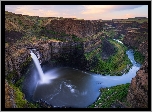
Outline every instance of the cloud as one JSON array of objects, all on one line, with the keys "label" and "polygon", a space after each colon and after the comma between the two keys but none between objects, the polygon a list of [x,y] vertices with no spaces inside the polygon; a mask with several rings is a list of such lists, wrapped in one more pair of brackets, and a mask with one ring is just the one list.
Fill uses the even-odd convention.
[{"label": "cloud", "polygon": [[5,8],[7,9],[4,10],[10,9],[9,10],[12,8],[16,14],[20,14],[25,15],[34,16],[47,17],[51,17],[52,15],[52,17],[60,15],[57,13],[59,12],[56,12],[49,9],[52,7],[48,6],[44,6],[40,5],[41,6],[37,5],[33,6],[34,5],[22,5],[20,6],[11,6],[13,7],[9,6]]},{"label": "cloud", "polygon": [[128,10],[137,8],[143,6],[141,5],[84,5],[83,8],[84,6],[84,10],[80,13],[83,14],[101,14],[111,11],[115,11]]},{"label": "cloud", "polygon": [[25,15],[32,15],[33,13],[34,12],[30,11],[30,6],[20,6],[16,8],[15,13],[17,13]]},{"label": "cloud", "polygon": [[142,6],[144,5],[116,5],[112,8],[114,8],[114,10],[129,10],[141,7]]},{"label": "cloud", "polygon": [[147,16],[148,14],[148,5],[110,5],[5,5],[5,10],[11,12],[18,14],[20,14],[32,16],[49,17],[56,17],[73,18],[78,18],[94,20],[97,19],[106,19],[123,18],[127,18],[141,16]]},{"label": "cloud", "polygon": [[124,18],[130,18],[135,16],[132,14],[127,14],[129,13],[125,14]]},{"label": "cloud", "polygon": [[75,16],[73,12],[73,14],[67,13],[66,11],[62,13],[60,13],[60,17],[69,18],[77,18],[76,14]]},{"label": "cloud", "polygon": [[102,13],[106,11],[107,10],[111,9],[112,6],[108,5],[84,5],[84,11],[83,9],[82,14],[93,14]]}]

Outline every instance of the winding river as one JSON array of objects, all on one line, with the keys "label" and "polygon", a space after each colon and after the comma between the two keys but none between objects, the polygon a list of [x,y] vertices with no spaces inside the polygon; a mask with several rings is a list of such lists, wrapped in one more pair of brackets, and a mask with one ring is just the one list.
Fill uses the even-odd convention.
[{"label": "winding river", "polygon": [[42,68],[44,75],[48,76],[50,79],[49,83],[46,83],[42,84],[37,81],[38,79],[38,72],[35,68],[30,68],[30,72],[27,75],[23,84],[23,92],[25,93],[25,97],[27,100],[34,101],[42,100],[49,104],[50,104],[55,107],[61,107],[65,106],[66,107],[81,108],[85,108],[96,101],[100,93],[99,89],[102,88],[114,86],[122,84],[130,83],[133,77],[135,77],[137,71],[139,70],[140,66],[134,59],[133,50],[130,49],[125,52],[133,65],[130,69],[128,73],[124,74],[121,76],[104,76],[100,74],[89,73],[84,71],[81,71],[77,69],[65,67],[56,68],[52,68],[46,69],[44,65]]}]

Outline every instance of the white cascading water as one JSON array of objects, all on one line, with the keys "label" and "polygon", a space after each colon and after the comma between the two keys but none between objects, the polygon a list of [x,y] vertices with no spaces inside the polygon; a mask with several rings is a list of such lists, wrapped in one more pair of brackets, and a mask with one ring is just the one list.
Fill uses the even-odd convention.
[{"label": "white cascading water", "polygon": [[34,51],[30,50],[31,52],[30,53],[33,60],[35,64],[39,74],[40,78],[40,83],[49,83],[50,79],[48,76],[45,76],[40,65],[40,63],[37,57],[33,52]]}]

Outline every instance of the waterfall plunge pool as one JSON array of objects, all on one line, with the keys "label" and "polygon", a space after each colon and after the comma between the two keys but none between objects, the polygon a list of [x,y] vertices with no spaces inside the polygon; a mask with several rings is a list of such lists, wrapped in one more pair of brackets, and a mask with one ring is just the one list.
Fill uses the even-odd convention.
[{"label": "waterfall plunge pool", "polygon": [[99,89],[102,88],[114,86],[122,84],[130,83],[133,77],[135,77],[137,71],[139,70],[140,66],[134,59],[133,52],[133,50],[129,49],[131,50],[126,51],[126,53],[131,61],[133,65],[130,69],[128,73],[124,74],[121,76],[103,76],[100,74],[89,73],[84,71],[81,71],[77,69],[66,67],[48,68],[46,70],[45,66],[41,68],[43,71],[47,81],[49,80],[49,82],[47,83],[42,83],[39,81],[38,72],[35,68],[30,68],[30,72],[25,79],[23,83],[23,91],[25,94],[25,98],[30,101],[39,101],[40,99],[53,106],[54,107],[64,107],[81,108],[85,108],[95,102],[101,93],[100,93]]}]

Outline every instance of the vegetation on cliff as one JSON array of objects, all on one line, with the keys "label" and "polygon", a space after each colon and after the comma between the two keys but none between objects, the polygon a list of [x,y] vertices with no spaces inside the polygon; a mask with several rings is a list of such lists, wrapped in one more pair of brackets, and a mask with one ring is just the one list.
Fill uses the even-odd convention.
[{"label": "vegetation on cliff", "polygon": [[114,38],[116,35],[116,31],[115,33],[114,29],[111,29],[107,31],[102,32],[106,34],[105,35],[109,37],[110,38]]},{"label": "vegetation on cliff", "polygon": [[85,55],[87,59],[90,59],[91,56],[92,58],[93,54],[97,59],[98,61],[96,62],[98,62],[96,66],[94,68],[93,67],[91,71],[105,75],[107,74],[108,75],[121,75],[126,72],[127,72],[131,65],[131,63],[126,54],[126,52],[127,48],[124,45],[117,42],[113,40],[109,40],[111,44],[112,43],[115,47],[116,51],[116,53],[111,56],[106,60],[104,60],[102,59],[100,54],[102,53],[95,54],[97,53],[95,52],[99,49],[97,49],[91,52],[86,55]]},{"label": "vegetation on cliff", "polygon": [[24,95],[19,88],[15,86],[12,84],[11,85],[12,89],[13,87],[14,93],[14,98],[15,96],[14,100],[15,98],[15,103],[18,109],[19,108],[37,108],[38,106],[39,105],[35,105],[31,103],[29,103],[25,98],[24,100]]},{"label": "vegetation on cliff", "polygon": [[[102,88],[100,89],[101,93],[101,95],[97,98],[99,99],[87,108],[112,108],[112,106],[115,102],[116,103],[118,102],[116,101],[125,102],[125,106],[126,104],[126,99],[128,91],[128,89],[130,85],[130,83],[126,83],[128,84],[124,84],[111,87],[107,88]],[[119,108],[118,106],[117,108]]]},{"label": "vegetation on cliff", "polygon": [[144,61],[144,57],[139,51],[135,50],[134,51],[134,58],[138,63],[142,64]]},{"label": "vegetation on cliff", "polygon": [[13,84],[9,82],[8,83],[6,79],[5,82],[5,108],[36,108],[40,106],[36,103],[35,104],[28,102],[25,98],[24,100],[24,95],[18,87]]}]

